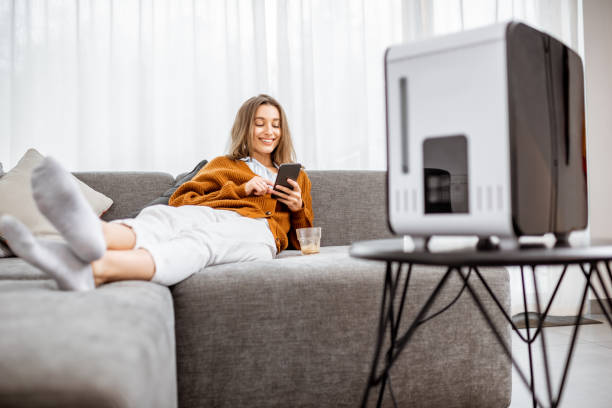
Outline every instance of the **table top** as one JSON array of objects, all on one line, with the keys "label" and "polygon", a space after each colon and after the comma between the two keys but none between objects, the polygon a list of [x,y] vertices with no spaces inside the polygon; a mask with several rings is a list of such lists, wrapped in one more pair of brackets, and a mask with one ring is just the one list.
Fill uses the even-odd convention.
[{"label": "table top", "polygon": [[350,249],[350,255],[354,257],[373,260],[403,262],[430,265],[465,266],[510,266],[533,265],[548,265],[580,263],[587,263],[612,260],[612,243],[596,243],[588,246],[574,247],[550,248],[543,247],[488,250],[478,250],[472,246],[448,250],[414,251],[407,247],[403,237],[397,238],[354,242]]}]

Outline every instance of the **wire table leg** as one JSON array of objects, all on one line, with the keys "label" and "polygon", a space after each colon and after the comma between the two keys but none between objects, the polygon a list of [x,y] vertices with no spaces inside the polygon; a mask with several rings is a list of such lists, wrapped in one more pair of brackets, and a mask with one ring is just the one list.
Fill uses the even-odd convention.
[{"label": "wire table leg", "polygon": [[[521,275],[523,302],[525,313],[526,338],[522,336],[480,272],[477,267],[462,266],[449,267],[429,296],[404,334],[400,338],[398,334],[413,264],[409,263],[401,296],[400,306],[396,314],[395,303],[402,277],[402,262],[399,263],[394,275],[393,262],[388,261],[386,270],[379,319],[376,347],[367,385],[362,401],[362,407],[366,407],[369,397],[370,389],[380,384],[377,402],[378,408],[382,405],[385,388],[389,381],[389,371],[414,333],[417,327],[447,309],[457,300],[461,293],[448,306],[428,317],[425,317],[451,274],[455,271],[462,279],[467,290],[512,364],[516,369],[519,376],[532,394],[532,403],[534,408],[545,407],[537,396],[535,389],[533,355],[532,344],[540,333],[542,337],[542,344],[548,401],[551,408],[558,407],[565,386],[570,365],[575,349],[579,326],[589,288],[598,293],[590,280],[595,274],[603,284],[602,276],[595,263],[591,263],[588,272],[580,265],[586,281],[575,324],[565,362],[559,387],[555,396],[553,390],[547,348],[543,327],[543,323],[568,268],[566,264],[542,315],[535,266],[530,264],[534,285],[537,311],[540,318],[537,327],[531,327],[529,320],[524,270],[521,265]],[[487,293],[522,340],[527,343],[529,356],[529,381],[514,358],[509,347],[496,327],[484,304],[469,281],[472,268],[485,288]],[[387,328],[389,326],[390,346],[386,351],[385,363],[378,376],[377,371]],[[610,319],[603,303],[599,301],[605,315]],[[462,271],[463,267],[469,268],[466,276]],[[610,275],[610,267],[606,262],[606,269]]]},{"label": "wire table leg", "polygon": [[[587,275],[588,275],[583,266],[581,264],[581,269],[584,275],[587,280],[587,283],[589,287],[593,292],[598,303],[604,315],[612,327],[612,309],[609,315],[606,310],[605,305],[600,298],[602,297],[599,292],[595,287],[590,281],[590,275],[588,278]],[[598,271],[596,263],[592,263],[590,271],[595,271],[600,280],[603,286],[604,284]]]},{"label": "wire table leg", "polygon": [[529,314],[527,304],[525,282],[523,266],[520,267],[521,274],[522,290],[524,308],[525,312],[524,316],[525,324],[527,332],[527,341],[529,361],[530,379],[530,389],[532,394],[532,398],[533,408],[537,408],[537,402],[535,398],[535,390],[533,370],[532,340],[530,332]]},{"label": "wire table leg", "polygon": [[[552,389],[551,383],[547,349],[546,344],[544,330],[541,330],[541,339],[542,353],[544,361],[544,365],[549,402],[553,400]],[[541,321],[539,324],[543,322],[545,318],[542,316],[536,275],[536,265],[531,265],[536,303],[536,307]]]},{"label": "wire table leg", "polygon": [[[612,285],[612,271],[610,270],[610,266],[608,261],[604,261],[608,275],[609,279],[609,281]],[[608,296],[608,303],[610,311],[610,315],[612,316],[612,297]]]},{"label": "wire table leg", "polygon": [[[600,306],[602,310],[602,314],[604,314],[609,323],[612,325],[612,318],[611,320],[612,312],[612,298],[607,288],[607,286],[602,276],[602,272],[601,274],[596,264],[594,270],[602,288],[603,294],[608,304],[609,312],[605,310],[605,304],[602,302],[600,302]],[[612,275],[610,281],[612,284]],[[596,297],[600,298],[599,297],[596,292]],[[608,267],[607,262],[606,265]]]},{"label": "wire table leg", "polygon": [[[515,360],[509,347],[503,340],[502,336],[499,331],[495,326],[490,316],[480,298],[473,287],[468,281],[468,278],[461,273],[460,268],[455,268],[455,269],[466,284],[468,291],[477,307],[486,321],[498,342],[501,346],[504,352],[513,365],[517,368],[517,372],[521,380],[527,387],[531,389],[530,383],[521,369],[516,360]],[[542,406],[536,395],[534,393],[533,397],[536,402],[536,406],[538,405]],[[481,280],[481,282],[486,283],[483,279],[479,271],[475,268]],[[499,302],[496,298],[494,293],[492,291],[488,294]]]},{"label": "wire table leg", "polygon": [[413,322],[402,337],[396,342],[396,348],[391,364],[388,368],[389,370],[395,361],[414,333],[414,332],[426,315],[442,289],[445,285],[453,270],[453,268],[449,267],[444,275],[438,283],[424,305],[417,314]]},{"label": "wire table leg", "polygon": [[375,385],[376,373],[384,336],[386,328],[386,315],[385,310],[386,308],[387,288],[389,284],[391,272],[391,262],[387,262],[384,285],[383,283],[383,291],[380,310],[378,330],[376,345],[371,369],[367,384],[362,401],[362,407],[366,407],[371,387]]},{"label": "wire table leg", "polygon": [[[390,326],[390,346],[386,356],[387,366],[391,364],[394,347],[397,333],[397,329],[395,320],[394,305],[396,291],[401,275],[402,264],[399,262],[394,282],[393,277],[393,273],[392,269],[389,276],[390,280],[388,287],[389,291],[389,304],[388,308],[387,321]],[[379,395],[377,405],[379,407],[381,406],[389,375],[387,370],[385,370],[382,377],[382,383],[379,390]]]},{"label": "wire table leg", "polygon": [[551,401],[551,407],[557,407],[560,402],[563,390],[565,385],[570,364],[573,354],[575,347],[577,337],[580,326],[580,322],[586,301],[588,290],[590,286],[590,281],[591,277],[592,269],[591,269],[586,277],[587,281],[584,289],[582,297],[581,302],[576,319],[569,350],[567,355],[562,377],[557,397],[555,401]]},{"label": "wire table leg", "polygon": [[[596,269],[596,264],[591,264],[589,271],[585,271],[583,266],[580,265],[585,276],[586,281],[579,306],[569,348],[566,357],[561,376],[561,381],[556,396],[553,394],[547,355],[547,349],[542,329],[542,345],[545,364],[546,377],[550,407],[555,408],[559,406],[566,382],[570,366],[576,345],[576,341],[580,327],[580,322],[586,301],[589,288],[594,289],[591,280],[593,273]],[[532,393],[534,407],[540,406],[544,406],[538,398],[535,389],[533,379],[533,358],[530,351],[529,361],[531,381],[528,381],[499,333],[482,302],[470,283],[468,283],[467,288],[478,308],[483,315],[498,341],[516,369],[522,381]],[[536,301],[539,314],[540,310],[538,288],[535,279],[535,267],[531,265],[534,278],[534,287],[536,294]],[[523,339],[528,345],[531,352],[531,344],[535,339],[536,335],[532,336],[529,332],[530,328],[526,319],[526,326],[528,330],[527,339]],[[526,312],[526,294],[525,290],[523,269],[521,267],[521,275],[523,286],[523,300]],[[547,309],[541,317],[538,330],[548,313],[548,306]],[[495,295],[487,286],[487,294],[495,299]],[[478,275],[483,283],[486,284],[481,274],[476,270]],[[467,279],[462,275],[463,279]]]},{"label": "wire table leg", "polygon": [[[395,280],[393,279],[392,262],[388,262],[385,277],[385,282],[383,286],[383,296],[381,304],[377,342],[370,374],[363,397],[361,406],[366,408],[369,397],[370,389],[376,385],[381,384],[377,401],[377,407],[382,406],[382,401],[390,370],[402,351],[429,310],[450,276],[453,269],[449,267],[402,337],[398,337],[399,328],[402,314],[400,309],[396,319],[393,304],[395,300],[398,286],[401,279],[401,262],[398,267]],[[381,374],[377,377],[377,369],[381,353],[387,326],[390,326],[391,344],[386,355],[386,362]],[[409,264],[408,272],[405,279],[401,302],[403,308],[413,264]]]}]

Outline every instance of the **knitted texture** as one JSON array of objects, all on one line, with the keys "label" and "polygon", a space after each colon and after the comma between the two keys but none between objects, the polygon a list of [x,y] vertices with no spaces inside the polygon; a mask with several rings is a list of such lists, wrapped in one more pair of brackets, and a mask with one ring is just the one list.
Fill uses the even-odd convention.
[{"label": "knitted texture", "polygon": [[222,156],[214,159],[210,162],[191,180],[181,185],[170,198],[169,205],[177,207],[184,205],[205,205],[213,208],[234,211],[246,217],[255,218],[267,218],[271,230],[274,236],[278,252],[286,249],[289,243],[296,249],[300,248],[295,232],[296,228],[313,227],[313,216],[311,194],[311,183],[305,171],[301,170],[297,180],[302,192],[303,208],[295,212],[291,212],[287,206],[277,201],[270,193],[262,196],[247,195],[245,189],[246,183],[256,176],[245,162]]}]

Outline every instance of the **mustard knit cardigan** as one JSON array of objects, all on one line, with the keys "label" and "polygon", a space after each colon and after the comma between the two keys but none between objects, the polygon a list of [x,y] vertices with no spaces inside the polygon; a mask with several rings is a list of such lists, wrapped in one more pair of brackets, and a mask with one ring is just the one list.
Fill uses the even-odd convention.
[{"label": "mustard knit cardigan", "polygon": [[170,198],[169,205],[177,207],[184,205],[205,205],[213,208],[234,211],[246,217],[255,218],[267,218],[271,230],[274,236],[278,252],[287,248],[289,241],[296,249],[300,248],[295,232],[296,228],[313,227],[313,216],[311,194],[311,183],[305,171],[301,170],[297,180],[302,193],[303,208],[295,212],[291,212],[286,205],[277,201],[275,197],[270,194],[259,196],[251,195],[247,196],[245,186],[248,181],[256,176],[244,161],[231,159],[222,155],[214,159],[201,169],[195,177],[180,186]]}]

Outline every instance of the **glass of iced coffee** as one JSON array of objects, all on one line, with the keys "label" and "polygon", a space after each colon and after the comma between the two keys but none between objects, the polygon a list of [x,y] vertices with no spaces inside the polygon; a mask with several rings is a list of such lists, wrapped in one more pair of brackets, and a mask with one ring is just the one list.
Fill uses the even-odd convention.
[{"label": "glass of iced coffee", "polygon": [[314,227],[312,228],[301,228],[296,230],[296,234],[300,245],[302,254],[306,255],[319,253],[320,249],[321,227]]}]

